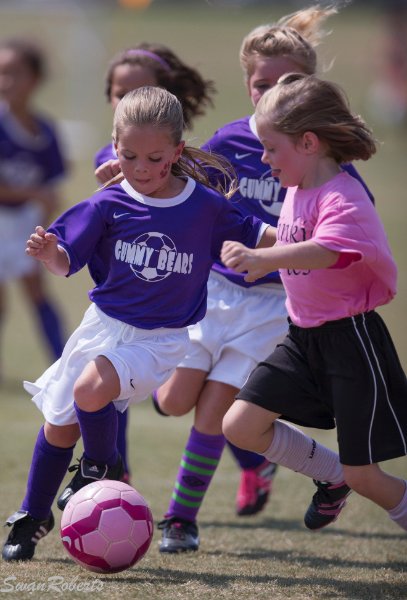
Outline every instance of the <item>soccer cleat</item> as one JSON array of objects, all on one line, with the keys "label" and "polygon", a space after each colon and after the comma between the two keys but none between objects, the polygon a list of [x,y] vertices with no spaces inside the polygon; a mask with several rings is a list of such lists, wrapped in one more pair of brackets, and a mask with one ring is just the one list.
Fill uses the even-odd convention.
[{"label": "soccer cleat", "polygon": [[199,536],[198,527],[195,523],[176,517],[170,517],[158,523],[158,529],[163,530],[159,547],[159,551],[163,553],[175,553],[189,551],[197,551],[199,547]]},{"label": "soccer cleat", "polygon": [[253,469],[242,469],[240,482],[236,498],[236,512],[238,516],[246,516],[256,514],[262,510],[267,502],[271,491],[273,479],[277,470],[277,465],[265,459],[259,466]]},{"label": "soccer cleat", "polygon": [[27,511],[19,510],[8,518],[6,525],[12,527],[2,551],[2,557],[4,561],[23,560],[31,560],[34,554],[36,546],[39,540],[46,535],[53,529],[55,522],[51,511],[49,518],[42,520],[33,518]]},{"label": "soccer cleat", "polygon": [[77,471],[73,478],[60,495],[57,501],[57,505],[60,510],[63,510],[71,497],[80,489],[94,481],[108,479],[121,481],[124,473],[123,463],[120,454],[115,465],[110,467],[105,464],[96,464],[82,457],[78,459],[78,463],[69,467],[68,472]]},{"label": "soccer cleat", "polygon": [[314,495],[312,501],[307,510],[304,517],[304,523],[308,529],[315,530],[325,527],[336,520],[346,503],[346,497],[350,494],[351,490],[344,481],[338,484],[333,484],[329,482],[324,482],[313,480],[318,489]]}]

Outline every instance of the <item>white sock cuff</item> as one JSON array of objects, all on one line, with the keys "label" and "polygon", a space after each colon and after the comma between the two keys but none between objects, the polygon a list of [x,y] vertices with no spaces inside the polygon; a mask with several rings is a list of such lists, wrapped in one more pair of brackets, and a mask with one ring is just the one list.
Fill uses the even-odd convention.
[{"label": "white sock cuff", "polygon": [[404,494],[399,504],[394,508],[388,511],[388,513],[391,519],[397,521],[397,519],[403,518],[403,517],[407,520],[407,481],[404,481],[405,485],[406,485],[405,489]]}]

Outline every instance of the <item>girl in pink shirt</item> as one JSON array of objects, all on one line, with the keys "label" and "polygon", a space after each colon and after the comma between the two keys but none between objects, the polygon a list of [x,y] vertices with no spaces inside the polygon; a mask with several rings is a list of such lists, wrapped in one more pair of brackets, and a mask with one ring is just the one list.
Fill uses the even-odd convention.
[{"label": "girl in pink shirt", "polygon": [[[290,74],[280,78],[279,83],[262,97],[256,108],[256,125],[264,148],[263,161],[270,164],[273,173],[288,190],[282,209],[272,249],[252,250],[237,242],[225,242],[222,253],[223,263],[239,272],[246,272],[246,281],[253,281],[278,268],[286,290],[290,327],[284,342],[254,370],[223,420],[225,436],[236,445],[262,454],[269,460],[313,478],[318,488],[305,515],[305,525],[312,530],[324,527],[336,519],[352,489],[384,508],[401,529],[407,530],[407,482],[382,471],[378,463],[407,454],[407,381],[389,333],[375,308],[389,302],[396,293],[396,269],[382,224],[362,185],[340,169],[340,164],[357,159],[367,160],[377,149],[371,132],[361,118],[351,113],[345,96],[338,86],[309,75]],[[337,427],[339,455],[320,444],[286,421],[305,426],[326,429]]]}]

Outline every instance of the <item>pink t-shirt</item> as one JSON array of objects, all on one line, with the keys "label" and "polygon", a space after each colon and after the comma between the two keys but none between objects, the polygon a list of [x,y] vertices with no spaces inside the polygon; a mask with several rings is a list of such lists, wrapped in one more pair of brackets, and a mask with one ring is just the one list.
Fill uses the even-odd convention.
[{"label": "pink t-shirt", "polygon": [[397,270],[383,226],[375,209],[363,187],[356,179],[345,172],[341,172],[319,188],[309,189],[289,188],[284,201],[278,225],[277,244],[282,245],[299,242],[311,239],[322,246],[341,253],[337,263],[331,268],[308,270],[281,269],[280,273],[287,295],[287,309],[293,323],[301,327],[311,327],[371,310],[390,301],[396,293]]}]

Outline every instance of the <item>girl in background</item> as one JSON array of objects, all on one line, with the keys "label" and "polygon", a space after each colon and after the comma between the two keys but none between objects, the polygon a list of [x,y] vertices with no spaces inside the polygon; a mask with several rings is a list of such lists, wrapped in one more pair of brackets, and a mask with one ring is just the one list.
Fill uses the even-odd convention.
[{"label": "girl in background", "polygon": [[45,57],[39,47],[25,39],[13,38],[0,41],[0,234],[2,242],[2,251],[0,257],[0,322],[4,319],[6,307],[6,283],[12,280],[18,280],[35,314],[53,360],[60,356],[64,344],[60,314],[58,310],[50,299],[38,264],[24,253],[26,240],[35,225],[40,221],[47,223],[59,204],[59,186],[62,178],[66,173],[66,165],[53,121],[38,112],[32,105],[34,95],[46,77]]},{"label": "girl in background", "polygon": [[[163,529],[160,552],[174,552],[199,549],[197,517],[206,492],[214,475],[223,450],[222,418],[253,368],[284,338],[288,327],[284,291],[278,271],[268,273],[254,283],[245,281],[243,276],[226,268],[221,262],[215,262],[210,276],[208,310],[205,319],[190,328],[191,346],[189,352],[174,374],[155,395],[162,412],[180,416],[195,406],[195,421],[184,451],[167,512],[159,527]],[[240,52],[240,60],[251,101],[255,107],[263,94],[275,85],[281,74],[291,71],[313,74],[317,67],[316,46],[325,33],[320,28],[325,19],[336,13],[336,9],[314,6],[282,18],[278,22],[257,27],[244,38]],[[204,148],[225,156],[233,165],[239,179],[239,191],[234,197],[236,205],[246,215],[253,214],[276,227],[286,190],[279,179],[261,159],[263,152],[253,114],[225,125],[205,144]],[[276,466],[265,457],[235,447],[234,453],[243,471],[236,499],[237,515],[255,514],[263,508],[269,496]],[[352,165],[345,165],[345,169],[358,178]]]}]

